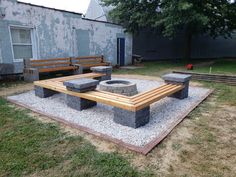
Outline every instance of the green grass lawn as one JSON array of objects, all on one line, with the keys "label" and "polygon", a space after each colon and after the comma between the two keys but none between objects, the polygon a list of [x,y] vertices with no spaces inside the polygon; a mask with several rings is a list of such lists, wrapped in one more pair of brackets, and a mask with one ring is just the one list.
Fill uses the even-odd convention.
[{"label": "green grass lawn", "polygon": [[194,68],[193,72],[208,73],[210,72],[210,66],[211,68],[211,73],[216,74],[236,74],[236,60],[234,61],[224,60],[220,60],[218,61],[217,61],[213,64],[209,66],[195,67]]},{"label": "green grass lawn", "polygon": [[14,108],[4,99],[0,97],[0,176],[22,176],[26,175],[45,176],[92,176],[90,177],[98,176],[102,177],[107,176],[122,177],[126,176],[129,177],[138,176],[142,177],[151,175],[146,171],[139,171],[130,165],[128,161],[120,155],[116,153],[101,153],[97,151],[95,147],[81,137],[79,136],[69,136],[61,131],[57,125],[50,123],[41,123],[28,115],[27,111]]},{"label": "green grass lawn", "polygon": [[[185,67],[185,64],[181,63],[176,63],[168,61],[164,61],[160,62],[156,61],[157,62],[143,62],[143,68],[133,69],[116,69],[113,74],[132,74],[143,75],[156,76],[160,76],[166,73],[171,72],[174,70],[178,70],[187,71]],[[193,72],[209,73],[211,67],[212,71],[211,69],[212,74],[236,74],[236,60],[216,60],[215,63],[208,66],[198,66],[198,62],[197,61],[189,62],[194,64],[195,65],[193,70],[190,71]],[[203,62],[201,59],[201,63]]]},{"label": "green grass lawn", "polygon": [[184,68],[182,64],[181,63],[177,63],[166,61],[162,61],[164,62],[143,62],[143,68],[133,69],[116,69],[114,70],[114,74],[132,74],[143,75],[156,76],[160,76],[164,74],[165,73],[170,72],[175,69],[179,69]]}]

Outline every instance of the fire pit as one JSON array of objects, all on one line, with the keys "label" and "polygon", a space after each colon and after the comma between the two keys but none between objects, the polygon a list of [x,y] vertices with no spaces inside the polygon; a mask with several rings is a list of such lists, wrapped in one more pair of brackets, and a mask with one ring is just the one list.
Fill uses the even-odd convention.
[{"label": "fire pit", "polygon": [[99,87],[100,90],[110,92],[124,95],[128,96],[132,96],[138,93],[137,91],[137,87],[136,84],[129,81],[123,80],[108,80],[100,82]]}]

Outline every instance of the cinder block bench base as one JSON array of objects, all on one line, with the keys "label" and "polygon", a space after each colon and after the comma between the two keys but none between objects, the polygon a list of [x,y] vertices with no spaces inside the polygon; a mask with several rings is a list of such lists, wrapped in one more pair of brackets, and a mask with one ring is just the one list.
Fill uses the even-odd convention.
[{"label": "cinder block bench base", "polygon": [[183,99],[188,97],[189,83],[190,80],[192,76],[190,75],[179,74],[175,74],[171,73],[172,74],[167,74],[163,76],[163,78],[165,81],[165,83],[170,84],[178,84],[176,85],[180,84],[184,86],[185,87],[181,90],[169,96],[172,97],[179,99]]},{"label": "cinder block bench base", "polygon": [[[67,90],[71,90],[70,91],[82,93],[95,90],[97,85],[100,82],[98,81],[93,79],[89,79],[83,78],[82,79],[78,79],[66,81],[63,84],[66,86]],[[79,111],[90,108],[97,105],[97,102],[89,100],[75,96],[70,95],[66,94],[66,102],[67,106],[68,106]]]},{"label": "cinder block bench base", "polygon": [[67,106],[69,106],[71,108],[75,109],[79,111],[83,111],[82,110],[90,108],[97,105],[97,103],[96,102],[85,99],[82,98],[69,95],[66,94],[65,96],[66,98],[66,102]]},{"label": "cinder block bench base", "polygon": [[58,93],[58,92],[51,90],[41,87],[37,86],[34,86],[35,94],[37,96],[41,98],[46,98],[51,96],[57,93]]},{"label": "cinder block bench base", "polygon": [[114,119],[113,117],[114,122],[115,122],[122,125],[134,128],[139,128],[137,127],[143,126],[149,122],[150,114],[150,106],[149,106],[145,108],[134,112],[132,111],[130,111],[119,108],[114,107],[113,109],[114,115]]}]

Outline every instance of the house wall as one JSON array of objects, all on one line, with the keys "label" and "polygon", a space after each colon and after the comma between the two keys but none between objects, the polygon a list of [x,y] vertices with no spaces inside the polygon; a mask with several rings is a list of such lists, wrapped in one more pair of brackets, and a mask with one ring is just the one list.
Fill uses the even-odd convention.
[{"label": "house wall", "polygon": [[[140,32],[139,35],[134,36],[133,43],[133,53],[141,55],[144,59],[149,60],[172,59],[180,59],[183,57],[184,43],[184,35],[180,33],[176,35],[176,37],[171,40],[165,37],[144,30],[144,31]],[[222,37],[217,37],[219,38],[214,39],[206,35],[199,36],[193,37],[192,42],[192,58],[200,59],[209,58],[233,57],[236,57],[236,34],[232,34],[232,39],[226,39]]]},{"label": "house wall", "polygon": [[[17,2],[14,0],[7,0],[3,1],[0,1],[0,8],[4,9],[5,17],[0,20],[0,51],[2,51],[0,57],[5,66],[13,65],[14,73],[22,73],[23,65],[22,61],[14,61],[13,56],[10,33],[9,27],[13,25],[32,28],[34,36],[34,47],[37,51],[34,58],[39,59],[66,57],[73,57],[82,56],[79,54],[98,55],[104,55],[106,60],[111,62],[115,66],[117,59],[116,44],[117,36],[121,34],[126,38],[126,64],[131,63],[132,57],[132,35],[124,33],[124,30],[121,26],[113,24],[94,21],[83,19],[81,15],[79,14],[56,10],[35,6]],[[12,69],[3,69],[3,63],[0,68],[0,74],[8,74],[12,73]]]}]

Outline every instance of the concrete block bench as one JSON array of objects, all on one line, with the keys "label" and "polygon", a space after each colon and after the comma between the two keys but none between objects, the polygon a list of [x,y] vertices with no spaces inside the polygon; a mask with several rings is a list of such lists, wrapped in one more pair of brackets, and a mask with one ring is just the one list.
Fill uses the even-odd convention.
[{"label": "concrete block bench", "polygon": [[178,74],[170,73],[172,74],[167,74],[161,77],[164,79],[165,83],[170,84],[180,84],[184,86],[185,87],[181,90],[177,92],[172,95],[170,95],[171,97],[180,98],[178,99],[183,99],[188,97],[189,86],[189,82],[192,77],[191,75]]},{"label": "concrete block bench", "polygon": [[[113,121],[122,125],[131,127],[136,128],[143,126],[149,122],[150,112],[150,105],[156,102],[165,97],[169,96],[174,97],[179,99],[183,99],[188,97],[189,82],[191,78],[191,75],[170,74],[163,76],[164,81],[165,79],[166,84],[148,91],[132,96],[128,96],[97,90],[93,90],[98,82],[99,81],[93,80],[89,80],[73,81],[69,82],[65,81],[64,85],[57,82],[53,82],[39,81],[35,84],[36,86],[46,90],[55,91],[67,94],[67,100],[68,106],[80,110],[86,109],[96,105],[96,101],[97,102],[108,105],[113,106],[114,117]],[[49,95],[52,93],[48,93]]]}]

